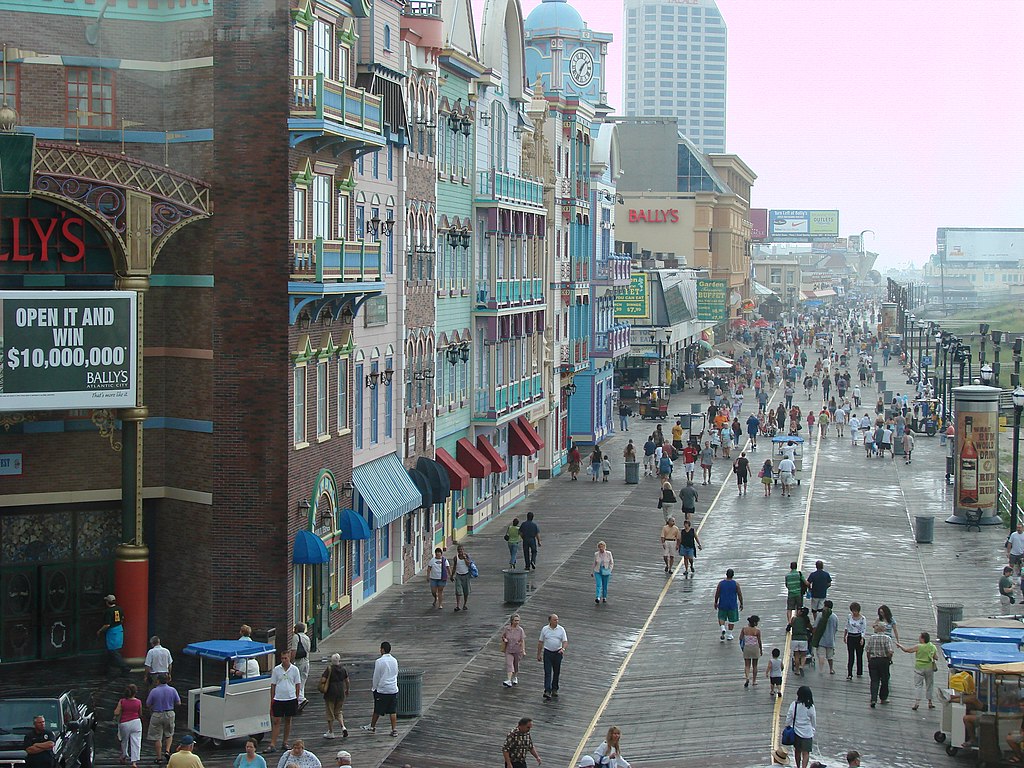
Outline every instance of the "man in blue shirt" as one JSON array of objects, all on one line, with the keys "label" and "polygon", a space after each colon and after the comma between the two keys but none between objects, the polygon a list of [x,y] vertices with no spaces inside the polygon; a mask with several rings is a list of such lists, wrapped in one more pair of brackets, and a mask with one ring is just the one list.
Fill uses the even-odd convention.
[{"label": "man in blue shirt", "polygon": [[815,571],[810,574],[807,578],[807,583],[809,587],[812,616],[816,621],[818,613],[823,609],[825,601],[827,597],[827,592],[832,583],[832,579],[829,573],[824,570],[823,562],[819,559],[815,564]]},{"label": "man in blue shirt", "polygon": [[746,423],[748,436],[751,442],[751,450],[755,450],[757,446],[756,440],[760,424],[759,420],[756,415],[751,414],[748,418]]},{"label": "man in blue shirt", "polygon": [[733,631],[734,625],[739,621],[739,612],[743,607],[743,598],[740,586],[734,579],[734,569],[728,569],[724,580],[720,581],[716,589],[714,600],[715,607],[718,613],[718,620],[721,630],[720,641],[734,640]]}]

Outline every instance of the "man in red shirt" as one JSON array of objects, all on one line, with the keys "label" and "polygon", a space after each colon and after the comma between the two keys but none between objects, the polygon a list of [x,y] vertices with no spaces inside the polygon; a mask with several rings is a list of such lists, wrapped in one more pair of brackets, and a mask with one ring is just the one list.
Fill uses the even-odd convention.
[{"label": "man in red shirt", "polygon": [[692,482],[693,480],[695,468],[695,464],[698,453],[692,444],[687,444],[683,451],[683,455],[686,477],[687,482]]}]

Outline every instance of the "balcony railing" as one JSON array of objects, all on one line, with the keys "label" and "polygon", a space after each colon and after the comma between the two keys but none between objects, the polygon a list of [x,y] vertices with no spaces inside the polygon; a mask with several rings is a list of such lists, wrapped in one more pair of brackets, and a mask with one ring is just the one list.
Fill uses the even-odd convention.
[{"label": "balcony railing", "polygon": [[630,348],[630,325],[626,323],[617,323],[605,331],[597,332],[594,337],[593,354],[594,358],[616,358],[627,352]]},{"label": "balcony railing", "polygon": [[601,261],[597,262],[595,270],[595,282],[616,285],[628,285],[631,279],[631,258],[627,256],[612,255]]},{"label": "balcony railing", "polygon": [[521,379],[496,386],[492,392],[485,388],[480,388],[476,390],[474,398],[474,418],[485,419],[493,419],[504,414],[535,402],[543,397],[542,376],[538,373]]},{"label": "balcony railing", "polygon": [[540,209],[544,209],[543,192],[543,183],[535,180],[509,173],[492,169],[478,172],[476,196],[477,202],[486,202],[501,203],[528,206]]},{"label": "balcony railing", "polygon": [[545,301],[543,278],[530,278],[514,279],[496,278],[492,280],[483,280],[477,281],[476,294],[476,302],[477,306],[483,305],[488,309],[501,309],[541,303]]},{"label": "balcony railing", "polygon": [[292,100],[290,116],[320,120],[329,120],[335,123],[377,134],[382,134],[381,114],[382,106],[381,97],[350,85],[325,78],[321,72],[310,76],[292,76]]},{"label": "balcony railing", "polygon": [[329,241],[319,237],[312,239],[292,240],[292,279],[322,282],[375,282],[381,280],[381,243],[358,241]]},{"label": "balcony railing", "polygon": [[438,0],[407,0],[402,13],[408,16],[414,16],[441,17],[441,2]]}]

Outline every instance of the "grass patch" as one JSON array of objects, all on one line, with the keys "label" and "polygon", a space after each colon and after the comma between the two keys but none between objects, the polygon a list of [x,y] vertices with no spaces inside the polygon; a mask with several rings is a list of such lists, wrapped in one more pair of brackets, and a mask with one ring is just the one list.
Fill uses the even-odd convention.
[{"label": "grass patch", "polygon": [[992,330],[1001,330],[1013,335],[1024,335],[1024,302],[1005,302],[972,310],[954,315],[940,321],[942,328],[957,333],[969,332],[978,333],[979,323],[988,323]]}]

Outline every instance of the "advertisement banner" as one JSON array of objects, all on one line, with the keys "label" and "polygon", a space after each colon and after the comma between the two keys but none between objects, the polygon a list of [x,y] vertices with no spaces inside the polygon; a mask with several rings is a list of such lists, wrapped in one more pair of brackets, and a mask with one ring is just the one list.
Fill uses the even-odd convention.
[{"label": "advertisement banner", "polygon": [[839,236],[839,210],[818,210],[804,209],[776,210],[769,211],[768,232],[768,242],[800,242],[833,241]]},{"label": "advertisement banner", "polygon": [[625,290],[615,295],[614,306],[614,316],[617,318],[633,320],[650,318],[650,295],[648,287],[648,274],[644,272],[633,272],[630,284]]},{"label": "advertisement banner", "polygon": [[132,291],[0,291],[0,411],[92,409],[131,407],[136,406],[136,339],[137,331],[136,294]]},{"label": "advertisement banner", "polygon": [[946,263],[1011,263],[1015,265],[1024,259],[1024,229],[1018,228],[988,229],[978,228],[940,228],[937,232],[937,256]]},{"label": "advertisement banner", "polygon": [[701,321],[716,322],[721,322],[728,319],[728,283],[724,280],[718,280],[698,279],[697,284],[697,319]]},{"label": "advertisement banner", "polygon": [[755,208],[749,211],[750,220],[752,228],[751,233],[751,239],[757,241],[762,241],[767,239],[769,231],[768,228],[768,209]]},{"label": "advertisement banner", "polygon": [[991,387],[971,386],[954,389],[956,409],[956,437],[954,459],[954,516],[960,518],[968,513],[979,514],[981,518],[997,517],[998,475],[998,390]]}]

